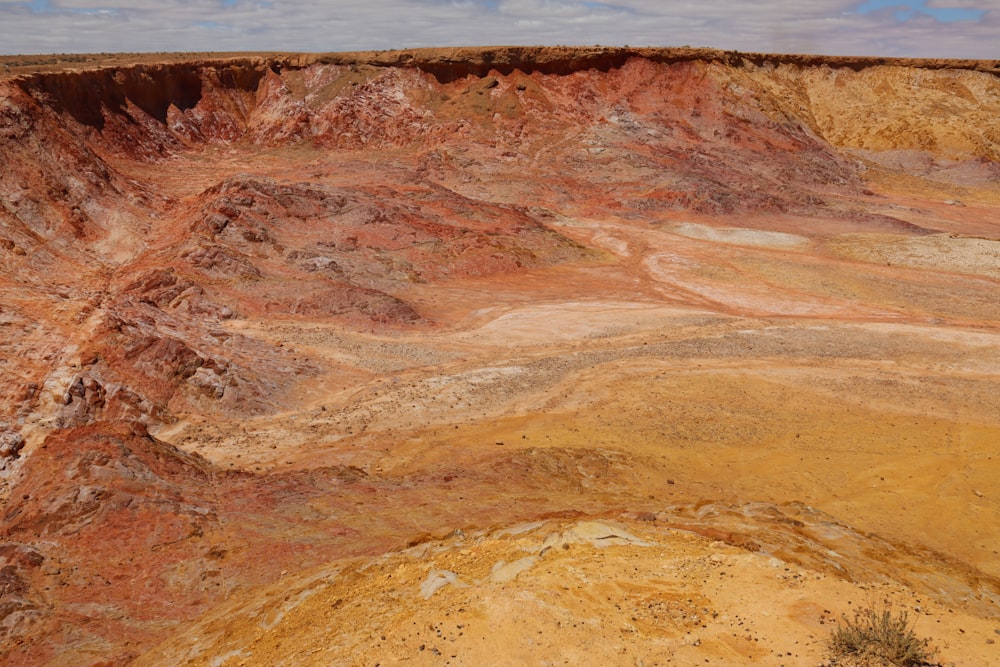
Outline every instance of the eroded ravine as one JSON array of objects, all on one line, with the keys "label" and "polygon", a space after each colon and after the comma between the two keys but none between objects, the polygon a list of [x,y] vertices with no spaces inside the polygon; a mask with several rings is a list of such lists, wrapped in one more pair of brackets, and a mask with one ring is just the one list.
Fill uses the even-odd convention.
[{"label": "eroded ravine", "polygon": [[[493,654],[529,661],[574,655],[594,663],[816,664],[827,628],[860,595],[887,596],[927,617],[946,662],[989,665],[1000,572],[998,359],[997,80],[988,63],[886,62],[696,52],[502,49],[489,51],[254,57],[23,74],[0,82],[0,282],[4,385],[0,390],[4,660],[11,664],[127,664],[158,643],[149,664],[332,664],[447,661],[440,615],[471,612],[452,664],[478,664]],[[641,537],[604,550],[582,538],[552,562],[529,542],[592,528],[588,518]],[[595,653],[578,652],[595,627],[617,633]],[[539,601],[531,629],[510,610],[527,599]],[[503,533],[504,526],[532,521],[532,534]],[[436,571],[450,584],[421,596]],[[580,584],[568,598],[557,591],[566,576]],[[714,613],[701,632],[691,619]]]}]

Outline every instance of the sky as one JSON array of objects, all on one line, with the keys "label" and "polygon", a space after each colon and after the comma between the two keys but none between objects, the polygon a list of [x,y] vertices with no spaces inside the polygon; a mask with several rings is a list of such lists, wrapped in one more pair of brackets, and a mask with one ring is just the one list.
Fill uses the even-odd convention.
[{"label": "sky", "polygon": [[375,0],[326,2],[305,0],[0,0],[0,54],[190,51],[275,51],[320,52],[450,46],[509,45],[699,46],[744,51],[948,58],[1000,59],[1000,0],[759,0],[751,3],[726,0]]}]

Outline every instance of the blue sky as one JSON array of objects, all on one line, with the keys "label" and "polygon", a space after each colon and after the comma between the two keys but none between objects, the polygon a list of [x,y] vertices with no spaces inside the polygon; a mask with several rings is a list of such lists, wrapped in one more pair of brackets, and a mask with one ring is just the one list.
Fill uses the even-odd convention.
[{"label": "blue sky", "polygon": [[751,51],[897,56],[1000,59],[1000,0],[762,0],[755,2],[713,0],[374,0],[330,2],[303,0],[0,0],[0,54],[17,54],[140,51],[336,51],[466,45],[522,44],[700,46]]}]

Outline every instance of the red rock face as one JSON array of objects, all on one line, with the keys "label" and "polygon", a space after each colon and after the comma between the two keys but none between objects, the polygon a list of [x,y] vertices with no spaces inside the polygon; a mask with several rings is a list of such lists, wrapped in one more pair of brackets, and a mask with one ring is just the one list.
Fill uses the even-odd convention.
[{"label": "red rock face", "polygon": [[421,314],[393,294],[401,284],[465,275],[484,276],[589,256],[589,251],[543,226],[522,207],[469,200],[414,175],[398,174],[383,184],[337,186],[235,175],[184,201],[152,194],[155,187],[125,176],[112,166],[154,164],[203,147],[246,141],[246,146],[306,143],[324,146],[361,146],[349,136],[373,137],[380,145],[408,145],[424,127],[402,122],[385,101],[412,108],[402,91],[420,79],[419,74],[389,70],[347,95],[332,96],[327,88],[342,85],[356,67],[319,66],[287,75],[292,84],[330,99],[314,109],[295,96],[282,78],[261,62],[222,65],[162,66],[115,71],[43,75],[9,84],[3,158],[12,166],[3,175],[6,257],[22,281],[34,274],[43,291],[57,264],[80,323],[96,328],[81,344],[80,371],[58,391],[57,426],[126,417],[155,422],[170,421],[171,402],[182,405],[209,396],[250,414],[279,403],[280,384],[238,371],[238,361],[219,354],[217,341],[196,340],[209,322],[259,315],[323,318],[391,326],[421,323]]},{"label": "red rock face", "polygon": [[[608,466],[604,457],[557,451],[510,455],[488,465],[449,469],[432,477],[394,481],[370,478],[362,469],[341,466],[259,476],[222,469],[150,436],[137,422],[97,422],[83,427],[60,429],[47,438],[15,476],[3,520],[0,575],[5,586],[0,622],[6,638],[5,659],[13,664],[43,663],[71,648],[84,660],[110,656],[112,664],[126,664],[137,651],[177,622],[210,609],[235,591],[270,582],[282,571],[298,571],[339,557],[377,554],[392,546],[431,539],[415,528],[436,513],[424,489],[437,486],[440,499],[455,493],[468,495],[467,516],[491,516],[505,509],[507,492],[531,493],[546,487],[559,492],[558,498],[528,500],[512,515],[518,519],[550,513],[569,497],[582,509],[591,505],[573,469]],[[493,486],[502,478],[509,480],[499,494]]]},{"label": "red rock face", "polygon": [[[788,356],[798,365],[829,354],[851,369],[911,359],[884,341],[859,342],[852,327],[827,336],[815,320],[996,327],[996,271],[981,257],[923,274],[940,231],[974,244],[995,238],[996,122],[983,117],[996,77],[988,63],[894,62],[669,50],[511,49],[354,55],[261,57],[31,73],[0,80],[0,493],[0,660],[13,664],[126,662],[231,594],[340,557],[374,555],[459,528],[614,510],[660,511],[650,502],[675,474],[657,453],[614,451],[615,432],[652,442],[671,427],[675,444],[695,438],[706,419],[649,412],[647,431],[621,424],[621,405],[585,440],[547,441],[558,429],[524,429],[516,448],[497,420],[558,411],[570,430],[582,416],[570,396],[610,361],[644,363],[744,360],[748,368]],[[803,336],[763,333],[751,343],[741,340],[737,319],[804,322]],[[607,301],[634,309],[678,307],[655,326],[635,324],[628,308],[600,320]],[[948,97],[925,124],[914,84]],[[517,310],[535,303],[578,314],[566,320]],[[210,460],[191,452],[221,442],[244,444]],[[541,332],[536,340],[503,320],[522,316]],[[705,398],[715,422],[740,412]],[[973,403],[971,420],[992,429],[992,412]],[[705,341],[674,336],[673,325],[707,332]],[[449,439],[459,423],[476,425],[466,442]],[[958,193],[984,214],[959,215]],[[891,267],[902,246],[913,249],[903,270]],[[598,404],[617,395],[602,384]]]},{"label": "red rock face", "polygon": [[[103,422],[80,428],[66,429],[47,439],[21,472],[16,483],[17,502],[8,503],[4,516],[3,575],[6,581],[3,614],[8,660],[46,661],[70,644],[85,654],[113,656],[124,646],[139,645],[156,636],[154,627],[164,620],[188,616],[210,606],[234,587],[260,581],[261,568],[252,561],[267,555],[270,564],[301,565],[297,551],[310,551],[308,544],[299,543],[280,521],[280,505],[293,490],[308,487],[304,480],[257,481],[248,476],[224,472],[149,436],[144,427],[134,422]],[[327,471],[326,493],[349,472]],[[222,572],[232,563],[237,580]],[[126,650],[111,661],[124,662],[130,653]],[[335,535],[337,526],[324,525],[324,531]],[[237,534],[230,532],[229,522],[238,523]]]},{"label": "red rock face", "polygon": [[[207,465],[150,439],[141,426],[124,423],[60,432],[60,437],[48,438],[18,481],[16,502],[7,504],[4,517],[5,569],[16,585],[16,595],[7,594],[4,623],[9,641],[19,645],[15,651],[31,661],[52,658],[60,641],[98,645],[113,654],[105,637],[117,635],[122,629],[109,619],[109,611],[138,618],[159,618],[170,603],[162,594],[161,573],[192,556],[183,544],[190,535],[203,532],[202,524],[212,521],[214,509]],[[82,628],[73,605],[101,605],[109,625],[96,629]],[[56,642],[32,642],[31,637],[60,637]],[[35,647],[24,647],[27,640]]]}]

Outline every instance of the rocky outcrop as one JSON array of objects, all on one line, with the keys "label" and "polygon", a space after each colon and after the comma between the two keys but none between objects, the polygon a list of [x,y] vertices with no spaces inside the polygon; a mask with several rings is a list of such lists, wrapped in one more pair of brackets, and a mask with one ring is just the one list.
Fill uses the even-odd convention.
[{"label": "rocky outcrop", "polygon": [[[194,555],[197,536],[213,535],[218,529],[209,465],[149,437],[143,426],[132,423],[106,424],[63,432],[48,438],[19,474],[15,484],[15,501],[5,506],[0,544],[0,557],[8,583],[0,594],[0,607],[3,611],[4,661],[17,660],[16,655],[33,662],[53,657],[53,640],[66,628],[84,655],[111,657],[117,653],[107,641],[129,624],[142,637],[141,619],[159,616],[172,603],[163,596],[159,576]],[[107,623],[93,628],[75,627],[73,605],[84,600],[100,609]],[[198,589],[206,584],[190,582]]]},{"label": "rocky outcrop", "polygon": [[[667,525],[747,550],[783,550],[789,561],[841,577],[828,554],[842,531],[859,568],[872,568],[863,549],[878,547],[885,578],[923,558],[970,591],[979,571],[846,528],[824,513],[796,518],[773,507],[697,502],[723,488],[692,481],[685,504],[664,505],[677,465],[721,457],[729,433],[738,466],[774,464],[761,440],[776,441],[799,457],[800,413],[786,435],[754,402],[734,403],[723,390],[731,381],[741,397],[807,385],[814,365],[833,360],[815,403],[873,382],[872,403],[886,402],[893,367],[902,367],[930,406],[951,372],[971,401],[930,426],[970,451],[993,433],[985,398],[996,303],[993,204],[997,190],[997,64],[749,54],[691,49],[495,48],[196,59],[19,74],[0,80],[0,493],[0,663],[126,664],[143,650],[234,593],[334,559],[371,556],[473,527],[635,508],[634,521]],[[637,377],[651,387],[703,372],[705,401],[674,384],[641,405],[606,403]],[[870,401],[852,392],[850,409],[815,413],[832,421],[846,414],[859,439],[886,435],[889,411],[851,412]],[[505,409],[537,408],[545,426],[529,431]],[[852,470],[833,483],[883,493]],[[952,341],[949,322],[977,329],[967,345]],[[823,473],[826,439],[802,449]],[[922,497],[910,491],[876,498],[908,507]],[[501,564],[492,583],[511,583],[522,570]],[[745,378],[776,359],[788,362],[760,381]],[[941,487],[955,498],[975,465]],[[611,422],[590,420],[602,402],[616,406]],[[887,468],[918,448],[883,450]],[[922,332],[889,345],[904,323]],[[978,512],[992,516],[982,488],[975,491]],[[896,411],[916,421],[920,401]],[[579,381],[600,394],[573,396]],[[796,471],[789,497],[806,484]],[[984,425],[974,433],[950,418]],[[968,235],[958,244],[937,229]],[[945,256],[960,247],[963,263]]]},{"label": "rocky outcrop", "polygon": [[169,64],[79,72],[60,72],[37,75],[24,79],[23,86],[35,99],[58,114],[71,116],[80,126],[95,131],[111,149],[135,157],[151,158],[182,147],[185,142],[224,141],[237,139],[241,136],[256,88],[266,69],[261,60],[229,61],[218,68],[209,63],[175,65]]},{"label": "rocky outcrop", "polygon": [[[114,307],[93,332],[81,356],[85,361],[71,379],[63,395],[55,424],[60,427],[79,426],[95,421],[127,419],[153,424],[172,423],[176,412],[202,408],[245,414],[254,414],[274,409],[287,389],[281,389],[282,378],[292,374],[311,372],[301,365],[274,371],[264,378],[259,374],[269,355],[252,344],[243,350],[226,350],[225,343],[231,341],[231,334],[221,341],[186,328],[171,335],[164,330],[190,317],[203,318],[207,312],[190,309],[179,311],[180,321],[165,314],[163,320],[157,321],[157,309],[125,299]],[[256,362],[248,363],[257,350]]]},{"label": "rocky outcrop", "polygon": [[438,79],[453,80],[471,75],[483,76],[494,70],[506,75],[515,70],[548,74],[566,75],[585,70],[607,71],[622,67],[629,59],[638,58],[664,64],[675,64],[695,61],[715,63],[734,67],[791,65],[798,67],[819,67],[842,68],[858,71],[875,67],[891,66],[938,70],[964,70],[1000,73],[1000,61],[961,60],[842,56],[830,56],[815,54],[772,54],[685,47],[661,48],[637,47],[602,47],[497,46],[438,49],[418,49],[352,53],[285,56],[280,58],[282,63],[295,67],[301,67],[316,62],[344,64],[363,63],[386,67],[413,67],[437,73]]},{"label": "rocky outcrop", "polygon": [[24,439],[22,435],[5,424],[0,423],[0,475],[14,467],[16,461],[20,458],[20,453],[24,446]]}]

